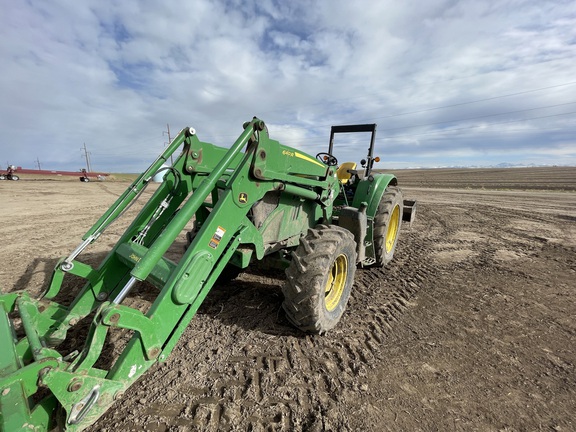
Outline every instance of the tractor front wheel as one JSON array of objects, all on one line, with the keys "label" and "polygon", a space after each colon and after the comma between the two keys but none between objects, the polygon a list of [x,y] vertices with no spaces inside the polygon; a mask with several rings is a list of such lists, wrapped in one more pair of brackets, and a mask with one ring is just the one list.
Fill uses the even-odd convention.
[{"label": "tractor front wheel", "polygon": [[356,268],[356,245],[353,235],[347,230],[337,226],[319,225],[313,229],[309,229],[307,235],[302,238],[298,247],[292,255],[292,261],[286,272],[287,279],[283,289],[284,298],[283,307],[289,320],[301,330],[314,333],[324,333],[336,326],[344,312],[351,292]]},{"label": "tractor front wheel", "polygon": [[389,186],[386,189],[380,201],[374,220],[374,226],[373,235],[376,261],[374,265],[381,267],[385,265],[392,260],[395,250],[400,230],[403,213],[403,196],[401,191],[398,187]]}]

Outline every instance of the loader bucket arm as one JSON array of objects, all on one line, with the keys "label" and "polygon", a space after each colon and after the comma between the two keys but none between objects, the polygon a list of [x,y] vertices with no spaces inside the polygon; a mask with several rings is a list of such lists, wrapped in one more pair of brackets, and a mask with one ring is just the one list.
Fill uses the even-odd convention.
[{"label": "loader bucket arm", "polygon": [[[154,363],[166,360],[218,277],[242,244],[249,252],[240,263],[247,265],[252,255],[259,259],[278,244],[296,244],[302,229],[296,224],[276,223],[284,229],[263,236],[264,228],[255,226],[249,215],[251,208],[268,193],[286,193],[296,201],[310,200],[315,205],[304,208],[314,223],[331,216],[331,203],[338,186],[334,171],[306,154],[298,153],[269,138],[264,122],[256,118],[245,124],[243,132],[228,150],[200,141],[192,128],[183,129],[173,142],[146,171],[139,176],[84,236],[79,246],[56,265],[49,288],[40,299],[31,298],[25,291],[0,295],[0,431],[25,430],[46,431],[56,426],[68,431],[80,431],[92,424]],[[78,260],[83,251],[138,198],[156,172],[181,146],[182,151],[167,172],[164,180],[99,266],[94,268]],[[133,331],[131,339],[112,364],[103,366],[99,361],[109,334],[118,330]],[[199,229],[184,255],[176,262],[167,259],[164,254],[195,216]],[[147,312],[131,307],[125,301],[135,286],[143,281],[159,290]],[[85,285],[70,305],[64,306],[55,301],[63,288],[63,282],[71,275],[85,280]],[[90,324],[81,347],[63,343],[81,320],[88,320]],[[270,213],[269,218],[279,221],[292,215],[279,209]],[[263,227],[275,225],[264,220]]]}]

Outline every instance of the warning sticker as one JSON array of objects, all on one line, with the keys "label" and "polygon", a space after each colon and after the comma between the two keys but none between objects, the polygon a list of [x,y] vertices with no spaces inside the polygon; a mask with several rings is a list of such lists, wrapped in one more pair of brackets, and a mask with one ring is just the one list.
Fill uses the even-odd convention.
[{"label": "warning sticker", "polygon": [[226,231],[223,227],[219,226],[218,227],[216,231],[212,237],[209,243],[209,246],[215,250],[218,246],[223,236]]}]

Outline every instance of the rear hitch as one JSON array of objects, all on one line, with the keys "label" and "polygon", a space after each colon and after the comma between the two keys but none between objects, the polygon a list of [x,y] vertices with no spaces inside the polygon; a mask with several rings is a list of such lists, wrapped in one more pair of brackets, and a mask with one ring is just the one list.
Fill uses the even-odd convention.
[{"label": "rear hitch", "polygon": [[416,216],[417,202],[414,200],[403,200],[403,214],[402,219],[404,222],[408,222],[410,228],[412,225],[415,220]]}]

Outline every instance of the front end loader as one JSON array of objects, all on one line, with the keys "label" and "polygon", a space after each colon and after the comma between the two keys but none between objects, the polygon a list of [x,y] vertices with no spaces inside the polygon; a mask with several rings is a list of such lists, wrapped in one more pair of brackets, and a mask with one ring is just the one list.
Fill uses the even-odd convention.
[{"label": "front end loader", "polygon": [[[402,218],[411,222],[414,216],[414,203],[405,203],[393,175],[372,173],[375,125],[333,128],[333,133],[362,131],[373,126],[372,139],[364,174],[357,171],[352,163],[339,164],[332,152],[332,133],[329,151],[313,157],[270,138],[264,121],[256,118],[246,123],[240,136],[228,150],[200,140],[193,128],[185,128],[146,171],[139,176],[83,237],[78,247],[56,264],[49,286],[40,298],[33,298],[25,291],[0,294],[0,430],[9,432],[25,430],[46,431],[54,428],[79,432],[95,422],[152,365],[166,360],[217,279],[231,278],[255,262],[265,259],[287,270],[283,307],[289,320],[305,332],[324,333],[336,325],[344,312],[358,267],[386,265],[394,253]],[[80,256],[136,200],[160,169],[166,171],[161,184],[97,268],[82,262]],[[99,362],[112,329],[131,330],[132,338],[113,362]],[[195,228],[188,233],[189,246],[177,263],[167,258],[165,253],[192,220]],[[155,299],[146,311],[128,306],[124,300],[134,293],[137,286]],[[82,289],[67,307],[54,300],[69,287],[68,279],[83,279]],[[78,347],[66,339],[82,322],[89,323]],[[176,151],[181,151],[172,165],[166,165]]]}]

